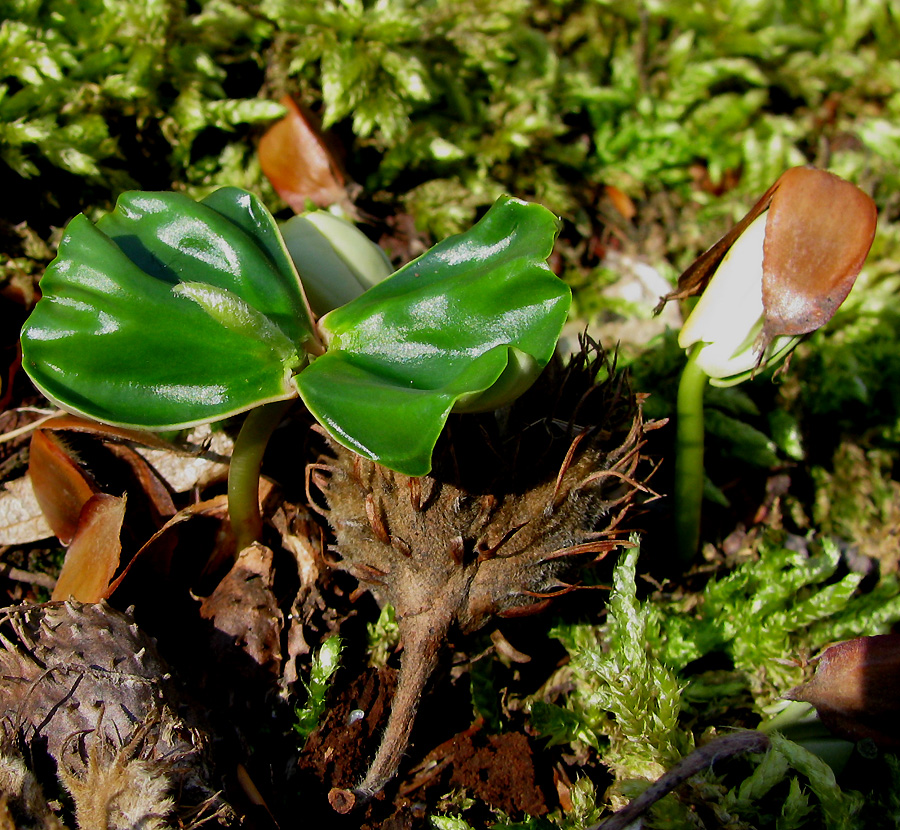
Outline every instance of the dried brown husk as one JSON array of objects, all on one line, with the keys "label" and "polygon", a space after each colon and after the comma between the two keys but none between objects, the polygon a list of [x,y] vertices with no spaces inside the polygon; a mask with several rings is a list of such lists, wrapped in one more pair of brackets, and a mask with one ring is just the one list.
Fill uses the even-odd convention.
[{"label": "dried brown husk", "polygon": [[815,707],[823,723],[838,736],[856,741],[868,738],[885,748],[900,748],[900,696],[897,689],[900,684],[900,634],[892,633],[852,639],[827,648],[818,659],[816,672],[812,680],[791,690],[784,696],[788,699],[808,702]]},{"label": "dried brown husk", "polygon": [[570,577],[578,566],[606,556],[623,538],[622,520],[636,492],[647,489],[639,481],[645,431],[639,400],[597,345],[585,340],[582,351],[567,367],[553,366],[509,411],[452,418],[435,452],[432,474],[416,479],[396,473],[329,442],[329,453],[309,469],[311,481],[322,493],[327,506],[323,511],[336,535],[337,566],[357,576],[383,601],[394,605],[404,646],[398,685],[383,742],[363,782],[353,791],[332,791],[332,805],[343,813],[381,789],[393,775],[406,746],[423,687],[437,663],[439,651],[451,627],[471,633],[496,616],[513,616],[537,612],[552,600],[575,589]]},{"label": "dried brown husk", "polygon": [[0,705],[5,733],[29,748],[30,758],[49,758],[74,800],[79,827],[164,827],[167,814],[196,816],[198,809],[208,817],[216,813],[221,823],[228,823],[232,811],[216,794],[209,755],[211,737],[196,711],[185,700],[151,640],[137,628],[133,619],[104,603],[84,604],[70,601],[6,608],[0,621]]},{"label": "dried brown husk", "polygon": [[806,335],[827,323],[850,292],[869,252],[877,225],[877,209],[872,199],[855,185],[829,172],[811,167],[795,167],[784,172],[751,209],[730,231],[692,263],[679,279],[676,289],[661,299],[657,312],[668,300],[689,298],[703,292],[731,247],[757,217],[767,210],[764,248],[762,293],[764,312],[764,327],[757,347],[761,355],[776,337]]}]

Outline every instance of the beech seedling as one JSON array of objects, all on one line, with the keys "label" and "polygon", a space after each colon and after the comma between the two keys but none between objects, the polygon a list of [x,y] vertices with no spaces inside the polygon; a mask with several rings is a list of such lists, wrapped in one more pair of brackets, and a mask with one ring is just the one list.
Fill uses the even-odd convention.
[{"label": "beech seedling", "polygon": [[[335,238],[331,230],[305,245],[299,228],[288,223],[288,244],[263,202],[249,192],[227,186],[198,202],[178,193],[127,192],[120,197],[114,210],[94,224],[81,214],[65,230],[57,256],[41,280],[42,297],[22,330],[23,366],[38,388],[64,409],[101,422],[148,430],[168,430],[217,420],[250,410],[233,456],[229,498],[239,544],[248,544],[260,533],[256,483],[263,449],[286,404],[299,396],[335,442],[405,475],[421,476],[430,470],[432,450],[451,409],[489,409],[514,397],[533,380],[552,355],[570,303],[570,289],[546,265],[557,233],[557,219],[543,207],[503,196],[469,232],[448,239],[385,279],[384,257],[363,249],[373,243],[350,232],[331,252],[339,265],[362,271],[346,303],[346,285],[332,293],[342,305],[325,313],[329,295],[319,279],[322,241]],[[319,318],[309,305],[302,280],[306,273],[315,287]]]},{"label": "beech seedling", "polygon": [[[233,451],[228,502],[240,547],[246,549],[259,533],[258,476],[264,445],[286,406],[299,396],[327,437],[323,455],[306,470],[311,504],[326,517],[335,535],[335,566],[350,571],[395,609],[404,649],[394,702],[380,745],[365,776],[350,788],[335,787],[328,798],[342,813],[369,799],[392,778],[406,749],[419,700],[450,630],[474,631],[497,616],[530,613],[574,589],[565,576],[620,544],[618,526],[637,490],[644,430],[639,403],[596,345],[585,340],[579,356],[543,376],[541,389],[520,398],[550,360],[570,304],[570,291],[546,265],[557,233],[557,221],[546,209],[504,197],[469,232],[449,239],[387,277],[384,259],[360,233],[330,222],[297,217],[282,230],[252,194],[226,187],[198,203],[178,194],[125,193],[114,211],[94,224],[80,216],[71,223],[41,284],[43,296],[22,332],[24,363],[39,389],[66,408],[101,421],[145,429],[171,429],[249,411]],[[514,402],[502,416],[462,417],[435,447],[450,412],[482,412]]]}]

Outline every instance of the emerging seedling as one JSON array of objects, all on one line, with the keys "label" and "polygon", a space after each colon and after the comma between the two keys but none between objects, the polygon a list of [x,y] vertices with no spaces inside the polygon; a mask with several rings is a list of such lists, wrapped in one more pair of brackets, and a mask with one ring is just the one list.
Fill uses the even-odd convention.
[{"label": "emerging seedling", "polygon": [[617,526],[635,492],[644,431],[639,403],[596,345],[586,342],[581,356],[546,378],[542,393],[502,414],[460,419],[444,438],[432,472],[432,452],[451,410],[468,413],[504,408],[527,390],[551,358],[570,303],[570,291],[546,266],[558,228],[554,217],[541,207],[503,197],[470,232],[447,240],[389,277],[383,256],[357,233],[324,217],[292,219],[281,234],[266,209],[249,193],[226,187],[198,203],[178,194],[124,194],[114,212],[93,225],[82,216],[72,221],[41,284],[43,297],[22,332],[24,365],[39,388],[62,407],[101,421],[146,429],[172,429],[250,411],[234,448],[228,497],[239,547],[259,536],[258,475],[265,442],[293,398],[300,396],[327,438],[328,450],[308,471],[336,537],[339,563],[395,608],[404,648],[398,687],[382,743],[367,774],[353,790],[335,789],[331,803],[342,812],[371,797],[393,776],[406,747],[420,696],[451,628],[472,632],[497,615],[528,614],[575,587],[564,580],[572,565],[595,559],[620,544]]},{"label": "emerging seedling", "polygon": [[679,560],[686,565],[692,560],[698,547],[703,484],[703,395],[707,381],[719,386],[732,386],[784,360],[803,337],[827,323],[849,293],[863,265],[874,238],[877,214],[873,200],[855,186],[826,171],[808,167],[788,169],[735,227],[691,265],[679,280],[677,289],[661,300],[660,307],[667,301],[703,293],[680,332],[679,344],[689,352],[678,393],[675,504]]}]

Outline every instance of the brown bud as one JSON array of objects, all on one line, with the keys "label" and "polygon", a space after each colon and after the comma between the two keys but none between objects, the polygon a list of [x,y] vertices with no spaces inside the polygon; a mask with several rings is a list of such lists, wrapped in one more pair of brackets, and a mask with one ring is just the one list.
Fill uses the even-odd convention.
[{"label": "brown bud", "polygon": [[812,680],[791,690],[785,695],[786,699],[808,702],[816,708],[824,724],[837,735],[852,740],[870,738],[884,746],[900,746],[900,634],[889,634],[853,639],[833,646],[825,650],[819,659],[815,675]]}]

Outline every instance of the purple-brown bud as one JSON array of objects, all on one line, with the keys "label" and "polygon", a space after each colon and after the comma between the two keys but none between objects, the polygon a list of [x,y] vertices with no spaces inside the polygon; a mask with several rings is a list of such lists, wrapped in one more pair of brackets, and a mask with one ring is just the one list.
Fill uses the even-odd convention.
[{"label": "purple-brown bud", "polygon": [[840,643],[825,650],[819,659],[815,675],[812,680],[791,690],[785,695],[786,699],[808,702],[816,708],[823,723],[837,735],[850,740],[869,738],[883,746],[900,747],[900,633],[858,638]]}]

